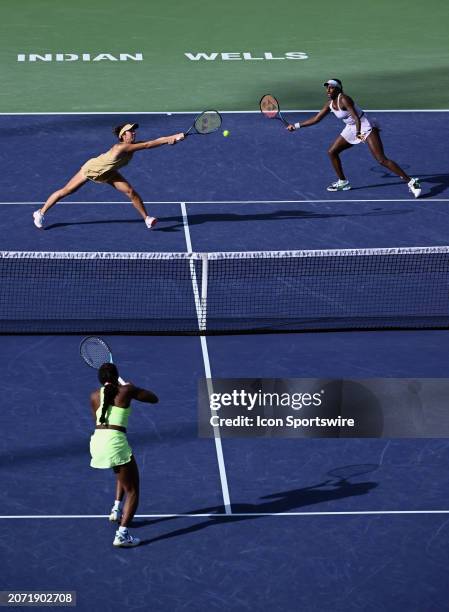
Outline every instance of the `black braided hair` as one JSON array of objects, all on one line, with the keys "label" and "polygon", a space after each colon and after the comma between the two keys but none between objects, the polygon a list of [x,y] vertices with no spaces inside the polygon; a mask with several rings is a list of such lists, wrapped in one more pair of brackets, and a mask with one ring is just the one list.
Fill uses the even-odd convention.
[{"label": "black braided hair", "polygon": [[103,363],[98,370],[98,377],[100,382],[104,387],[103,400],[101,406],[101,410],[100,423],[103,424],[107,423],[106,417],[106,413],[109,406],[113,405],[115,397],[117,394],[119,385],[118,380],[119,374],[116,366],[111,363]]},{"label": "black braided hair", "polygon": [[117,126],[113,128],[113,132],[121,142],[122,138],[119,136],[121,129],[127,124],[124,124]]}]

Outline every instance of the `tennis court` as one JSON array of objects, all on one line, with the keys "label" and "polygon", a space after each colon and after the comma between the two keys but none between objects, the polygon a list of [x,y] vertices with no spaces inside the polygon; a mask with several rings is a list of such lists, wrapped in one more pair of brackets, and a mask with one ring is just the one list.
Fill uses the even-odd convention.
[{"label": "tennis court", "polygon": [[[346,41],[347,18],[284,5],[268,21],[269,5],[231,3],[225,16],[219,7],[193,3],[148,7],[134,0],[127,7],[131,22],[117,2],[93,9],[85,2],[60,6],[42,0],[3,7],[10,28],[0,44],[6,87],[0,99],[1,158],[3,169],[0,224],[2,252],[43,254],[130,253],[137,257],[183,255],[184,280],[172,297],[183,304],[189,325],[199,325],[190,253],[260,253],[272,252],[443,247],[449,244],[448,117],[444,95],[445,10],[442,2],[391,9],[385,4],[358,3],[351,42]],[[288,379],[447,378],[447,327],[395,330],[372,324],[367,331],[229,334],[209,336],[105,333],[99,305],[93,329],[72,330],[67,318],[58,333],[39,333],[39,322],[2,334],[0,356],[5,383],[1,467],[4,493],[1,513],[3,570],[0,591],[75,591],[78,610],[112,610],[300,610],[315,611],[384,610],[437,611],[449,609],[446,569],[449,560],[448,445],[446,438],[205,438],[198,435],[198,380],[203,379]],[[157,406],[134,405],[128,436],[140,469],[141,497],[132,531],[143,543],[130,551],[111,547],[115,529],[107,519],[115,490],[112,472],[89,468],[89,438],[93,430],[88,396],[97,385],[96,373],[80,360],[79,343],[89,331],[109,342],[122,376],[160,396]],[[415,201],[405,183],[376,164],[364,145],[342,155],[353,189],[333,194],[324,189],[334,176],[326,152],[341,126],[332,118],[293,135],[258,113],[258,99],[268,91],[279,96],[288,119],[301,122],[324,102],[322,81],[340,75],[351,96],[380,121],[386,152],[412,176],[420,176],[423,194]],[[207,108],[218,108],[230,138],[219,132],[137,154],[124,173],[160,222],[150,233],[127,200],[111,187],[89,183],[48,212],[44,232],[33,227],[32,214],[54,189],[64,184],[86,159],[110,147],[112,126],[136,120],[141,140],[187,130],[197,113]],[[9,307],[57,309],[67,292],[74,260],[66,260],[67,277],[51,289],[31,259],[20,288],[27,297]],[[259,274],[250,282],[275,306],[281,291]],[[235,282],[234,318],[244,311],[248,288],[242,278]],[[368,466],[365,472],[353,478],[329,481],[329,473],[355,465]],[[136,306],[132,274],[117,301]],[[153,299],[161,321],[166,310],[163,278]],[[143,60],[92,60],[103,53],[119,59],[121,53],[143,54]],[[268,59],[292,52],[304,52],[308,59]],[[216,53],[218,58],[191,60],[185,54]],[[25,22],[33,33],[26,41],[20,29]],[[29,61],[32,53],[51,59]],[[384,39],[378,48],[380,23]]]}]

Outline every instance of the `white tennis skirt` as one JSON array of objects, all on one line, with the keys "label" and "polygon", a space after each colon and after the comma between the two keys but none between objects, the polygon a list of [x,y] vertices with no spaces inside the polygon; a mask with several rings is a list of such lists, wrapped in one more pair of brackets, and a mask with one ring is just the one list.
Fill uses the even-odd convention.
[{"label": "white tennis skirt", "polygon": [[[356,124],[347,124],[341,133],[341,135],[349,144],[354,145],[360,144],[363,141],[356,137]],[[370,120],[364,115],[361,119],[361,132],[364,138],[368,136],[374,128],[379,128],[379,126],[375,120]]]}]

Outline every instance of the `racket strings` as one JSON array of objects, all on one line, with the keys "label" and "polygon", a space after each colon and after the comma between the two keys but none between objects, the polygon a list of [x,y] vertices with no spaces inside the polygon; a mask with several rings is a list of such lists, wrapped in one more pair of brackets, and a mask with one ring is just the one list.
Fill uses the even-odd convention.
[{"label": "racket strings", "polygon": [[198,133],[203,134],[207,134],[217,130],[221,126],[222,120],[220,114],[216,111],[206,111],[196,118],[195,123],[195,128]]},{"label": "racket strings", "polygon": [[278,114],[280,109],[279,104],[275,97],[269,94],[267,94],[261,99],[260,104],[260,108],[263,114],[269,118],[274,118]]},{"label": "racket strings", "polygon": [[111,353],[109,347],[99,338],[87,338],[82,343],[80,347],[80,354],[89,366],[98,369],[103,363],[107,363],[111,361]]}]

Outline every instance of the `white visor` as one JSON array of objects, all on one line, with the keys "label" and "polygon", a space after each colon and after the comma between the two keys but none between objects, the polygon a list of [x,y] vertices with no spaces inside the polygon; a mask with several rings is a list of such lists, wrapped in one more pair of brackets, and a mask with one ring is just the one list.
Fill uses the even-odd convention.
[{"label": "white visor", "polygon": [[323,84],[323,85],[327,87],[328,86],[336,87],[340,89],[341,89],[341,85],[336,81],[332,79],[331,79],[327,81]]}]

